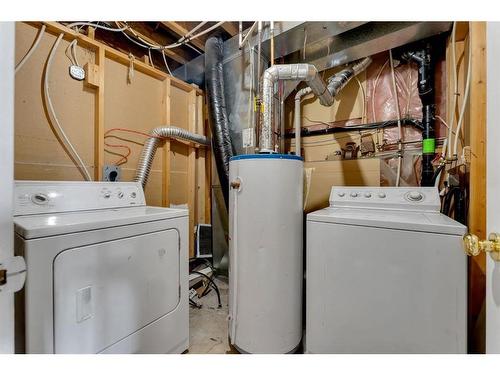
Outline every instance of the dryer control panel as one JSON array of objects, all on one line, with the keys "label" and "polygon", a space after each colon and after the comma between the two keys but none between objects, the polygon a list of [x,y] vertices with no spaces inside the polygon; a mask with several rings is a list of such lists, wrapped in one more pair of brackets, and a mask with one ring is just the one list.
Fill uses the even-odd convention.
[{"label": "dryer control panel", "polygon": [[146,203],[142,187],[140,183],[132,182],[87,182],[65,181],[16,181],[14,193],[15,195],[14,216],[36,214],[104,209],[138,206],[144,206]]},{"label": "dryer control panel", "polygon": [[439,212],[441,204],[437,188],[433,187],[332,187],[329,200],[330,207],[355,207],[376,209],[411,210]]}]

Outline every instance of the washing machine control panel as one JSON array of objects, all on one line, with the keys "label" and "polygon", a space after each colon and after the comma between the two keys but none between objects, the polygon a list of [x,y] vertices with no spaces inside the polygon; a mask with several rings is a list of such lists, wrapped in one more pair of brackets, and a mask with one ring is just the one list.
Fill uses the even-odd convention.
[{"label": "washing machine control panel", "polygon": [[14,215],[23,215],[90,210],[136,206],[142,206],[146,204],[142,187],[140,183],[130,182],[87,182],[31,181],[16,181],[15,186],[15,200]]},{"label": "washing machine control panel", "polygon": [[332,187],[330,197],[330,207],[361,207],[379,209],[402,209],[432,211],[440,211],[440,201],[438,189],[434,187]]}]

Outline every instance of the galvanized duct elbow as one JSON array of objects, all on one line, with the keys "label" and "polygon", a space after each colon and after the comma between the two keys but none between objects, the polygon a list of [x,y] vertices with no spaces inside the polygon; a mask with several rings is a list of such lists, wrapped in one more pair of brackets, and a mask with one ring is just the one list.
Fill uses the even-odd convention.
[{"label": "galvanized duct elbow", "polygon": [[189,132],[180,128],[171,126],[169,127],[160,127],[153,129],[150,133],[151,137],[146,140],[143,147],[133,181],[140,182],[144,190],[147,182],[157,147],[163,142],[165,138],[172,138],[181,139],[204,145],[209,145],[209,141],[207,137]]},{"label": "galvanized duct elbow", "polygon": [[333,98],[327,87],[321,78],[315,66],[311,64],[287,64],[283,65],[274,65],[266,70],[263,75],[262,92],[263,109],[262,122],[262,126],[260,136],[260,153],[274,152],[272,145],[272,129],[273,107],[273,98],[274,84],[280,80],[286,80],[305,81],[314,93],[319,99],[322,105],[328,106],[333,103]]}]

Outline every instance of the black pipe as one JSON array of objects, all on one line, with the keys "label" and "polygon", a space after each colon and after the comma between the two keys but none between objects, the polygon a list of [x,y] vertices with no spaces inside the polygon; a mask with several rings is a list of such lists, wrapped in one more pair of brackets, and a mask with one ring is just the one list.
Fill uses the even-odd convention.
[{"label": "black pipe", "polygon": [[433,76],[434,72],[430,43],[427,43],[426,47],[420,51],[403,53],[403,59],[417,63],[418,67],[418,90],[422,105],[422,122],[423,128],[422,139],[422,171],[421,186],[433,186],[434,169],[432,163],[435,157],[435,103],[434,80]]},{"label": "black pipe", "polygon": [[223,42],[222,38],[214,36],[207,39],[205,46],[205,77],[207,97],[212,135],[212,143],[218,174],[220,181],[226,207],[228,207],[229,183],[229,160],[234,154],[229,131],[229,123],[226,108],[224,88],[223,67]]},{"label": "black pipe", "polygon": [[[367,124],[356,125],[346,126],[334,126],[322,129],[310,130],[306,128],[302,128],[301,133],[302,137],[314,136],[328,134],[342,132],[357,131],[379,129],[397,125],[398,120],[390,120],[388,121],[371,123]],[[412,126],[422,130],[423,128],[421,124],[418,120],[410,118],[404,118],[400,119],[402,126]],[[296,136],[292,133],[285,134],[285,138],[293,138]]]}]

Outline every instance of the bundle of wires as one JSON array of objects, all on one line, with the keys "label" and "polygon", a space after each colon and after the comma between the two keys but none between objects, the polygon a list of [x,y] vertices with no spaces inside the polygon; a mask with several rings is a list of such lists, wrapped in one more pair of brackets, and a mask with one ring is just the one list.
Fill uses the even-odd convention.
[{"label": "bundle of wires", "polygon": [[[214,281],[213,278],[201,272],[197,271],[191,271],[192,274],[196,274],[203,277],[204,278],[208,281],[208,283],[205,289],[202,293],[201,295],[203,296],[207,294],[208,293],[208,289],[211,285],[215,291],[217,295],[218,303],[218,308],[221,308],[222,306],[219,288],[218,287]],[[194,301],[190,300],[191,304],[195,303],[197,305]]]}]

